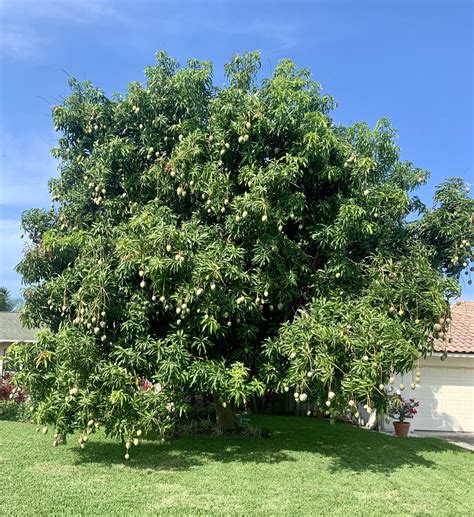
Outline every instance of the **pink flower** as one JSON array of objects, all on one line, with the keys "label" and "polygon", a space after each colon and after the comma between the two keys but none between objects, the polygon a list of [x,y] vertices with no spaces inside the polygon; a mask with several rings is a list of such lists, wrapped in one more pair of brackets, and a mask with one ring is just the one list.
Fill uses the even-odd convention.
[{"label": "pink flower", "polygon": [[141,386],[144,391],[148,391],[152,386],[152,383],[146,379],[142,381],[142,386]]}]

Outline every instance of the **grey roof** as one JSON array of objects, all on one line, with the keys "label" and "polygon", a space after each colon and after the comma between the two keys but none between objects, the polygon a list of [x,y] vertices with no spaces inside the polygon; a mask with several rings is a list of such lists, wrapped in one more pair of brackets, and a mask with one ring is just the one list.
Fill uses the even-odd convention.
[{"label": "grey roof", "polygon": [[30,329],[23,327],[20,321],[21,312],[12,312],[0,311],[0,342],[25,341],[34,341],[38,328]]}]

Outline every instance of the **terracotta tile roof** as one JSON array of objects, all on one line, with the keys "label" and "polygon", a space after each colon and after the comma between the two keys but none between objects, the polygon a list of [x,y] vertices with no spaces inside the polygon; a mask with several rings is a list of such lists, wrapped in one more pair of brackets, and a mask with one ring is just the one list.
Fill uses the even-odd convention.
[{"label": "terracotta tile roof", "polygon": [[452,339],[451,343],[448,342],[444,343],[440,341],[435,341],[435,350],[441,352],[445,350],[449,353],[459,353],[474,354],[474,301],[465,301],[451,305],[451,324],[447,334],[448,338]]}]

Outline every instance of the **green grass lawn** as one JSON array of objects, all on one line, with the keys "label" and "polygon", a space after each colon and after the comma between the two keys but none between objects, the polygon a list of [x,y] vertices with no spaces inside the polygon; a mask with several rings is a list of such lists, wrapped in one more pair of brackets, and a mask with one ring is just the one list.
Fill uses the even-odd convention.
[{"label": "green grass lawn", "polygon": [[207,514],[215,513],[307,515],[311,514],[364,515],[471,515],[474,507],[474,454],[437,439],[391,437],[341,424],[331,425],[327,421],[301,417],[253,417],[254,423],[273,430],[270,438],[204,435],[185,437],[165,443],[144,442],[131,450],[131,459],[126,463],[121,445],[94,434],[85,450],[78,449],[76,439],[70,438],[68,446],[51,447],[52,436],[35,433],[32,425],[0,421],[0,471],[2,482],[0,497],[0,513],[17,515],[74,514],[94,515]]}]

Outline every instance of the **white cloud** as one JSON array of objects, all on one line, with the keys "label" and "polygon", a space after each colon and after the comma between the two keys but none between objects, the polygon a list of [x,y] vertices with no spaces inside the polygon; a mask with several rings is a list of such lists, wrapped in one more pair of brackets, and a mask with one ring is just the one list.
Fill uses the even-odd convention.
[{"label": "white cloud", "polygon": [[0,40],[1,57],[7,56],[15,60],[32,58],[38,55],[38,50],[44,39],[33,33],[29,30],[17,25],[2,24]]},{"label": "white cloud", "polygon": [[0,56],[5,61],[14,61],[28,59],[40,56],[45,49],[54,43],[51,31],[44,31],[44,24],[63,24],[86,25],[111,21],[117,24],[129,23],[130,18],[122,15],[116,8],[115,3],[108,0],[0,0]]},{"label": "white cloud", "polygon": [[21,284],[21,278],[15,271],[15,266],[21,261],[25,242],[20,239],[21,229],[21,212],[29,208],[38,207],[48,208],[50,202],[50,195],[48,191],[47,183],[50,178],[57,175],[56,163],[49,152],[54,137],[43,139],[29,133],[19,134],[14,137],[5,131],[0,130],[0,276],[0,285],[8,288],[14,297],[18,296]]},{"label": "white cloud", "polygon": [[0,14],[4,17],[13,17],[18,16],[24,20],[33,19],[46,19],[50,20],[55,19],[72,21],[79,24],[90,22],[105,16],[117,19],[122,19],[115,7],[116,3],[109,0],[2,0],[0,3]]},{"label": "white cloud", "polygon": [[47,183],[50,178],[57,175],[57,163],[50,154],[49,149],[53,145],[51,142],[34,135],[26,133],[19,134],[14,138],[4,131],[0,131],[0,205],[2,209],[11,208],[16,210],[37,207],[48,207],[50,202],[50,196]]},{"label": "white cloud", "polygon": [[57,29],[77,26],[82,27],[112,25],[116,34],[127,32],[127,45],[142,44],[150,38],[163,38],[167,35],[176,36],[183,32],[194,33],[200,37],[205,34],[221,38],[236,37],[244,40],[250,37],[258,37],[266,46],[271,45],[267,52],[274,54],[292,48],[296,42],[301,29],[301,21],[277,16],[271,12],[264,16],[248,16],[244,23],[229,23],[229,8],[239,6],[238,2],[207,2],[191,4],[187,6],[177,1],[156,0],[152,2],[144,2],[129,0],[0,0],[0,52],[4,60],[14,60],[34,58],[40,58],[48,48],[58,43],[55,38],[59,37]]},{"label": "white cloud", "polygon": [[24,244],[20,238],[20,221],[13,219],[0,219],[0,286],[4,286],[8,288],[14,297],[18,296],[21,283],[20,277],[15,271],[15,267],[21,260]]}]

